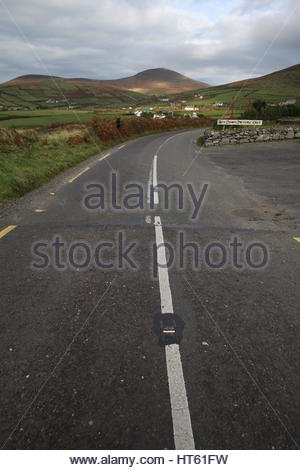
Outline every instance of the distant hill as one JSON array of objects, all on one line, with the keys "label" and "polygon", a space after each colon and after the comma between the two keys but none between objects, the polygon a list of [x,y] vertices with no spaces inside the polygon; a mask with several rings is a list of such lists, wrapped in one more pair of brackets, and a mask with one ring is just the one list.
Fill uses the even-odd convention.
[{"label": "distant hill", "polygon": [[106,83],[103,81],[86,79],[82,78],[70,79],[40,75],[27,75],[16,78],[0,85],[0,106],[9,107],[27,107],[31,109],[65,106],[69,104],[73,106],[97,106],[107,108],[141,104],[149,101],[149,97],[143,94],[124,89],[119,89]]},{"label": "distant hill", "polygon": [[272,88],[276,87],[281,89],[281,92],[284,92],[283,87],[294,88],[298,88],[298,95],[300,92],[300,64],[296,64],[296,65],[277,71],[271,73],[260,77],[243,80],[230,83],[224,86],[229,88],[239,86],[244,86],[252,88],[257,87],[264,87],[271,86]]},{"label": "distant hill", "polygon": [[76,106],[90,106],[111,107],[143,104],[150,101],[150,96],[162,95],[190,90],[208,85],[195,81],[176,72],[165,69],[154,69],[144,71],[132,77],[113,80],[96,80],[84,78],[76,78],[68,79],[55,76],[39,75],[27,75],[16,78],[0,85],[0,106],[9,107],[27,107],[32,108],[65,106],[69,103]]},{"label": "distant hill", "polygon": [[[263,99],[270,103],[278,103],[285,100],[292,99],[300,95],[300,63],[293,66],[259,77],[234,82],[218,86],[213,86],[207,89],[203,89],[199,90],[205,101],[216,102],[231,103],[232,97],[236,98],[237,103],[244,104],[248,102],[250,95],[252,99]],[[194,95],[194,93],[186,93],[181,95],[188,99],[192,99]]]},{"label": "distant hill", "polygon": [[[230,105],[233,95],[235,98],[236,106],[245,107],[250,97],[254,100],[258,98],[263,99],[270,103],[278,103],[300,95],[300,63],[291,67],[268,74],[261,77],[244,80],[218,86],[212,86],[191,79],[174,71],[162,68],[146,70],[130,77],[113,80],[97,80],[82,78],[75,78],[69,79],[44,75],[24,75],[0,85],[0,106],[9,107],[47,108],[65,106],[69,103],[76,106],[95,106],[107,108],[134,106],[145,104],[156,101],[158,97],[168,95],[174,100],[185,99],[190,102],[210,105],[219,102]],[[204,96],[201,101],[198,95]]]},{"label": "distant hill", "polygon": [[125,89],[140,93],[154,95],[158,95],[171,94],[203,88],[209,87],[208,84],[194,80],[174,71],[162,68],[156,68],[143,71],[133,76],[115,80],[106,81],[107,84],[123,89]]}]

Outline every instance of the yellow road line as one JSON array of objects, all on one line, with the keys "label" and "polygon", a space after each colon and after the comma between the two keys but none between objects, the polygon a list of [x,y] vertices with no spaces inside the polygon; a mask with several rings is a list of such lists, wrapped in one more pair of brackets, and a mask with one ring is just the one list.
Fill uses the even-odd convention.
[{"label": "yellow road line", "polygon": [[71,183],[77,179],[77,178],[90,169],[90,167],[87,167],[84,169],[75,176],[73,178],[69,179],[69,183]]},{"label": "yellow road line", "polygon": [[13,230],[18,226],[14,225],[10,225],[8,226],[4,229],[1,231],[0,232],[0,239],[10,232],[11,231]]},{"label": "yellow road line", "polygon": [[38,208],[36,209],[35,210],[36,213],[40,213],[45,212],[45,209]]},{"label": "yellow road line", "polygon": [[109,156],[110,156],[110,153],[108,153],[106,154],[98,159],[100,160],[98,161],[101,161],[105,159]]},{"label": "yellow road line", "polygon": [[294,237],[294,241],[295,239],[299,244],[300,242],[300,237]]}]

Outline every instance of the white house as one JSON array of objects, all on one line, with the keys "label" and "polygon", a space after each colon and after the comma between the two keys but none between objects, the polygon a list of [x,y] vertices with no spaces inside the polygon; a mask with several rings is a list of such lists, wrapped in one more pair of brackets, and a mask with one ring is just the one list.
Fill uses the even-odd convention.
[{"label": "white house", "polygon": [[167,117],[163,114],[154,114],[153,117],[153,119],[163,119]]},{"label": "white house", "polygon": [[184,110],[187,111],[199,111],[199,108],[195,106],[185,106]]},{"label": "white house", "polygon": [[283,102],[280,102],[279,104],[280,106],[295,105],[296,103],[296,98],[294,99],[290,99]]}]

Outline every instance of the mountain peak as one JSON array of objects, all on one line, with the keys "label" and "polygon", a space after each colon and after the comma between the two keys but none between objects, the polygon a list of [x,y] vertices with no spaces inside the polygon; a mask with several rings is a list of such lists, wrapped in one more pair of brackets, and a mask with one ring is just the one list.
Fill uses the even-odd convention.
[{"label": "mountain peak", "polygon": [[208,87],[208,84],[194,80],[175,71],[164,68],[156,68],[152,69],[147,69],[138,73],[133,76],[109,81],[108,83],[119,88],[123,88],[140,93],[157,95],[178,93]]},{"label": "mountain peak", "polygon": [[185,76],[173,70],[172,70],[164,68],[156,68],[152,69],[147,69],[140,72],[133,76],[136,78],[141,79],[154,79],[166,80],[182,78]]}]

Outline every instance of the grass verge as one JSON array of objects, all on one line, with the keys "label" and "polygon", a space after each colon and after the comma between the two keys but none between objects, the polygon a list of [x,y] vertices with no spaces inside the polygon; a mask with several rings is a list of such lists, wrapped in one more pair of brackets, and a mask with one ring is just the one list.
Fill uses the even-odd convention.
[{"label": "grass verge", "polygon": [[[84,125],[62,126],[55,128],[49,128],[47,132],[43,130],[33,134],[28,131],[23,132],[0,128],[0,207],[10,200],[15,199],[51,180],[55,176],[104,150],[120,143],[142,136],[165,131],[184,129],[189,127],[186,121],[178,121],[178,125],[174,126],[174,122],[170,127],[149,129],[139,124],[140,128],[127,125],[123,133],[118,131],[111,134],[109,125],[99,121],[88,127]],[[191,123],[191,127],[195,128],[195,123]]]},{"label": "grass verge", "polygon": [[197,140],[197,144],[200,148],[201,147],[204,145],[205,140],[204,136],[201,135]]}]

